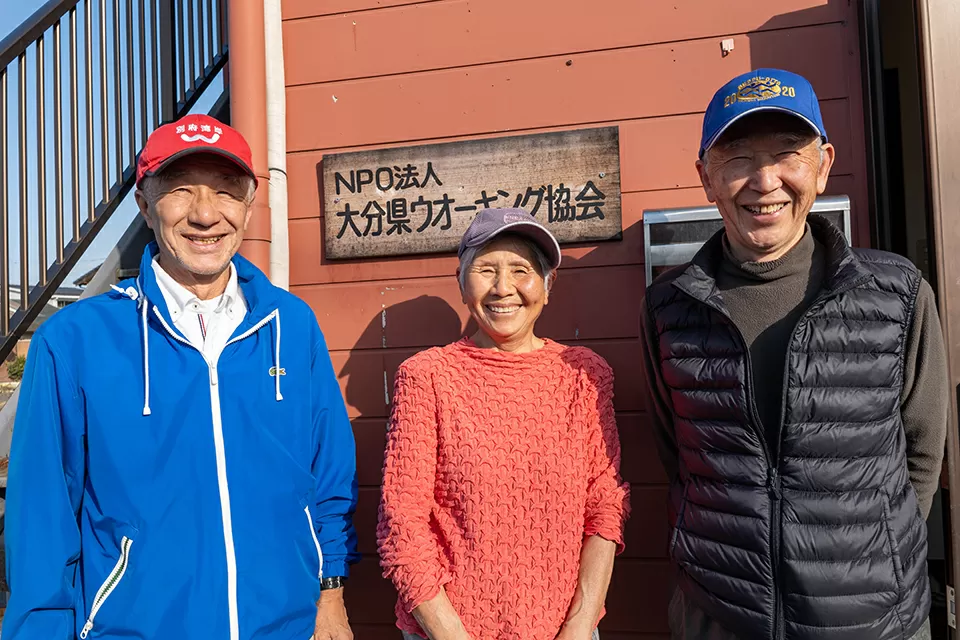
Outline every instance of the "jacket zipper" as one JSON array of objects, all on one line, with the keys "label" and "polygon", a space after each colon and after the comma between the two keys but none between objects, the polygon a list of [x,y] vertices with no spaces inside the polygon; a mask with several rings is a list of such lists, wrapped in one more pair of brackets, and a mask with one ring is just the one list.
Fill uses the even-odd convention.
[{"label": "jacket zipper", "polygon": [[318,579],[322,579],[323,572],[322,568],[323,560],[323,553],[317,536],[309,506],[305,506],[304,511],[308,520],[310,531],[316,550],[319,562],[318,567]]},{"label": "jacket zipper", "polygon": [[[779,474],[779,444],[776,442],[776,452],[772,449],[766,438],[765,430],[755,403],[755,391],[751,356],[743,333],[729,317],[725,314],[740,340],[744,355],[750,411],[755,430],[761,441],[767,466],[767,488],[770,504],[770,526],[769,541],[771,552],[771,567],[774,591],[773,639],[779,640],[783,637],[782,602],[780,584],[780,559],[781,480]],[[786,384],[786,376],[784,376],[784,389]],[[786,396],[784,391],[783,402]]]},{"label": "jacket zipper", "polygon": [[[233,536],[231,507],[227,474],[217,367],[218,361],[210,362],[193,344],[176,334],[163,317],[158,308],[154,304],[153,311],[169,335],[178,341],[198,351],[208,364],[209,386],[218,481],[226,556],[228,587],[228,608],[230,632],[230,640],[239,640],[239,624],[237,592],[237,577],[236,556]],[[278,313],[274,310],[248,330],[227,342],[224,348],[253,334],[272,320]]]},{"label": "jacket zipper", "polygon": [[97,613],[119,584],[128,566],[130,549],[132,545],[132,540],[125,536],[121,540],[119,557],[115,566],[98,590],[90,610],[89,616],[79,636],[81,640],[85,640],[93,627]]}]

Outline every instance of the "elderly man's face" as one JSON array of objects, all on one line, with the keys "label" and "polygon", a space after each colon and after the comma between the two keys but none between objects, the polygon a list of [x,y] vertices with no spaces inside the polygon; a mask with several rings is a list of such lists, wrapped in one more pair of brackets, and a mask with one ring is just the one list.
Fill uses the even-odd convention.
[{"label": "elderly man's face", "polygon": [[161,266],[181,284],[209,281],[223,273],[239,248],[251,214],[250,178],[231,162],[216,155],[189,155],[166,168],[160,177],[150,181],[145,193],[139,190],[136,195],[138,204],[147,224],[154,232],[159,247]]},{"label": "elderly man's face", "polygon": [[817,196],[824,191],[835,154],[831,144],[820,145],[819,137],[804,123],[795,117],[783,114],[771,113],[750,116],[732,126],[706,154],[706,162],[698,161],[697,166],[708,200],[716,203],[723,218],[727,237],[736,256],[740,259],[754,261],[775,260],[787,253],[803,236],[807,216]]}]

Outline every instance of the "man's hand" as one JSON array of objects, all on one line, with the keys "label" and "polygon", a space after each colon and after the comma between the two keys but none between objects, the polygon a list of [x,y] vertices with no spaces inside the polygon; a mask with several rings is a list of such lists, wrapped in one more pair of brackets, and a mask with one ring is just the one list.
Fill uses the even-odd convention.
[{"label": "man's hand", "polygon": [[315,625],[315,629],[312,640],[353,640],[354,636],[350,628],[343,597],[343,588],[331,589],[322,591],[320,599],[317,604],[317,615]]}]

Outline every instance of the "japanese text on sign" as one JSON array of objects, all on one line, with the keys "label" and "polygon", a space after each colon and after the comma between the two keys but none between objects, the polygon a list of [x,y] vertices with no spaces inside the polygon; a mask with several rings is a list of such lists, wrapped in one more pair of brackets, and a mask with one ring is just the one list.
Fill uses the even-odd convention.
[{"label": "japanese text on sign", "polygon": [[431,145],[326,156],[323,162],[323,188],[327,257],[334,258],[430,253],[454,250],[463,232],[477,212],[487,207],[516,207],[526,209],[552,231],[561,243],[605,240],[620,237],[619,155],[616,127]]}]

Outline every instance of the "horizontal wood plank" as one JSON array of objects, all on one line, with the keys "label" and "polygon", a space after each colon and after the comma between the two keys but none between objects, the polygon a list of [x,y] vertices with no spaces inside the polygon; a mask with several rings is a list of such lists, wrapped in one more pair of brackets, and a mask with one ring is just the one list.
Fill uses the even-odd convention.
[{"label": "horizontal wood plank", "polygon": [[380,351],[367,350],[351,352],[339,352],[331,354],[332,363],[340,384],[348,413],[351,418],[386,418],[389,413],[390,400],[396,370],[405,359],[416,353],[419,349],[413,348],[400,350]]},{"label": "horizontal wood plank", "polygon": [[601,631],[644,633],[669,633],[667,622],[667,610],[670,594],[670,569],[667,560],[639,560],[620,558],[615,562],[613,575],[607,597],[607,616],[600,626]]},{"label": "horizontal wood plank", "polygon": [[[757,65],[787,67],[809,78],[822,100],[847,97],[850,88],[845,67],[834,62],[845,58],[847,33],[842,25],[827,25],[768,32],[734,38],[741,54],[722,57],[717,41],[703,40],[531,60],[451,70],[293,87],[287,90],[288,151],[293,152],[510,131],[702,112],[718,87],[728,79]],[[564,99],[528,99],[515,96],[560,96]],[[801,48],[806,55],[795,55]],[[622,82],[626,73],[631,81]]]},{"label": "horizontal wood plank", "polygon": [[366,555],[356,564],[351,566],[349,586],[345,590],[346,607],[352,623],[363,625],[394,625],[396,620],[394,609],[397,597],[395,589],[390,581],[382,577],[382,570],[379,565],[379,560],[376,556]]},{"label": "horizontal wood plank", "polygon": [[351,628],[354,634],[354,640],[402,640],[402,633],[396,628],[395,624],[365,624],[356,622],[353,610],[349,611]]},{"label": "horizontal wood plank", "polygon": [[620,557],[626,558],[666,559],[668,537],[667,504],[667,486],[633,485],[631,489],[631,515],[626,524],[624,537],[625,551]]},{"label": "horizontal wood plank", "polygon": [[357,508],[353,520],[358,538],[358,549],[361,554],[376,556],[378,551],[376,534],[380,496],[380,487],[360,488],[358,496]]},{"label": "horizontal wood plank", "polygon": [[[602,126],[618,125],[620,129],[621,190],[625,199],[627,193],[638,191],[654,191],[681,188],[699,188],[700,182],[695,167],[702,125],[702,113],[605,123]],[[322,181],[322,159],[326,153],[338,153],[347,149],[332,149],[302,153],[289,153],[287,157],[289,182],[289,215],[291,220],[305,218],[323,216],[320,194],[320,185]],[[855,170],[855,150],[851,140],[850,100],[823,100],[821,107],[826,128],[837,151],[837,158],[832,173],[836,175],[847,175]],[[471,136],[459,136],[446,141],[465,140]],[[549,127],[545,130],[555,130],[559,127]],[[432,139],[425,142],[438,142]]]},{"label": "horizontal wood plank", "polygon": [[[657,450],[650,414],[622,410],[617,413],[617,422],[622,451],[621,474],[625,481],[637,486],[646,485],[664,485],[669,481],[663,469]],[[632,380],[628,392],[641,396],[643,380]],[[635,514],[635,517],[647,518],[644,514]]]},{"label": "horizontal wood plank", "polygon": [[[283,17],[325,16],[287,23],[284,27],[285,78],[288,86],[492,63],[604,49],[644,46],[658,43],[725,37],[735,34],[840,22],[849,16],[848,4],[835,0],[824,4],[807,0],[780,0],[776,3],[759,3],[754,0],[733,0],[715,4],[689,0],[667,3],[639,3],[634,0],[594,0],[587,19],[570,19],[583,12],[583,0],[485,0],[481,2],[462,0],[416,4],[393,0],[376,2],[285,0]],[[331,15],[333,6],[362,8],[401,5],[391,9]],[[337,64],[322,64],[329,59]]]},{"label": "horizontal wood plank", "polygon": [[382,416],[377,418],[356,418],[351,421],[356,442],[357,456],[357,472],[358,482],[361,487],[379,487],[382,481],[382,473],[386,440],[387,418]]},{"label": "horizontal wood plank", "polygon": [[281,4],[282,12],[282,20],[289,21],[321,16],[346,14],[379,10],[398,6],[419,4],[424,5],[433,2],[441,2],[447,0],[284,0]]}]

